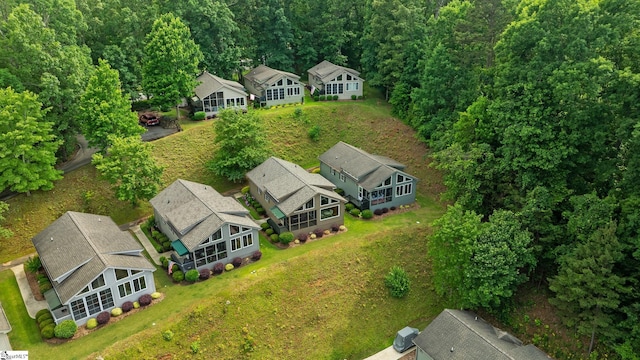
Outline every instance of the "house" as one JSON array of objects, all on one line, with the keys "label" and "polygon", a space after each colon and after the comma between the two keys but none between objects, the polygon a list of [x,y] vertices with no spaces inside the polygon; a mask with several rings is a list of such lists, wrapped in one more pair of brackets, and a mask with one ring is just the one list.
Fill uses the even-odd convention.
[{"label": "house", "polygon": [[223,196],[210,186],[185,180],[178,179],[149,201],[153,207],[156,227],[171,240],[174,251],[171,256],[172,260],[184,271],[195,269],[211,268],[214,263],[220,262],[224,264],[230,263],[236,257],[244,258],[249,256],[259,249],[259,243],[258,232],[260,228],[249,216],[249,212],[235,198]]},{"label": "house", "polygon": [[457,360],[480,359],[505,360],[547,360],[551,358],[533,345],[523,345],[522,341],[510,334],[494,327],[471,312],[467,311],[446,309],[437,316],[413,341],[416,346],[416,360]]},{"label": "house", "polygon": [[344,197],[362,210],[368,209],[374,210],[409,204],[415,202],[417,178],[404,172],[405,165],[387,157],[370,154],[358,148],[340,141],[324,153],[319,156],[320,164],[320,174],[344,191]]},{"label": "house", "polygon": [[128,232],[120,230],[110,217],[76,212],[67,212],[38,234],[32,240],[44,269],[52,284],[53,288],[47,291],[44,295],[55,322],[59,323],[70,318],[80,325],[101,312],[110,310],[128,301],[137,301],[141,295],[155,292],[153,273],[156,269],[142,254],[143,248]]},{"label": "house", "polygon": [[343,224],[344,205],[346,200],[334,191],[335,186],[319,174],[310,173],[296,164],[275,157],[271,157],[246,174],[249,183],[251,195],[263,206],[269,216],[269,223],[278,234],[282,232],[293,232],[296,236],[302,233],[307,233],[317,229],[326,230]]},{"label": "house", "polygon": [[363,96],[363,84],[364,80],[360,77],[360,73],[353,69],[337,65],[325,60],[308,70],[309,85],[318,89],[322,95],[338,95],[338,99],[351,99],[352,95],[359,96]]},{"label": "house", "polygon": [[291,73],[273,69],[263,65],[259,65],[244,76],[244,83],[249,92],[255,96],[262,106],[269,106],[292,103],[299,103],[303,102],[304,94],[304,89],[303,84],[299,81],[300,77]]},{"label": "house", "polygon": [[197,98],[194,102],[195,111],[204,111],[207,117],[211,117],[217,115],[217,113],[223,109],[228,108],[240,109],[246,111],[247,109],[247,95],[245,89],[240,83],[224,79],[204,71],[196,80],[200,83],[195,89],[195,94]]}]

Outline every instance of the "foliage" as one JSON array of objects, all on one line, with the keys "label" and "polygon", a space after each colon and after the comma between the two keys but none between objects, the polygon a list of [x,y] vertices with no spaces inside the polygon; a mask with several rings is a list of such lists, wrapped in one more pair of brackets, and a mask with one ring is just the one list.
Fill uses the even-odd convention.
[{"label": "foliage", "polygon": [[52,319],[44,319],[46,320],[42,320],[39,324],[40,329],[44,329],[43,328],[52,324],[55,326],[54,320]]},{"label": "foliage", "polygon": [[230,271],[234,269],[234,265],[230,263],[229,263],[225,265],[224,268],[226,271]]},{"label": "foliage", "polygon": [[268,236],[272,236],[270,235],[274,234],[275,231],[272,228],[268,227],[270,228],[265,229],[265,234]]},{"label": "foliage", "polygon": [[261,259],[262,255],[262,252],[258,250],[257,250],[252,253],[251,258],[253,261],[257,261]]},{"label": "foliage", "polygon": [[123,303],[121,307],[123,312],[126,313],[132,310],[133,308],[133,302],[129,301],[127,301]]},{"label": "foliage", "polygon": [[270,228],[270,225],[266,222],[264,222],[260,224],[262,230],[265,230]]},{"label": "foliage", "polygon": [[33,256],[35,257],[29,257],[25,263],[25,268],[28,272],[32,273],[36,273],[42,268],[42,264],[38,255]]},{"label": "foliage", "polygon": [[[45,111],[41,110],[43,105],[38,100],[37,95],[28,91],[17,93],[12,88],[0,89],[0,155],[0,189],[8,189],[15,192],[26,193],[37,190],[52,190],[55,181],[61,178],[61,172],[54,168],[56,161],[55,153],[60,143],[52,133],[52,123],[44,120]],[[3,204],[2,211],[7,209]]]},{"label": "foliage", "polygon": [[364,219],[371,219],[373,216],[373,212],[369,209],[367,209],[363,211],[362,210],[361,217]]},{"label": "foliage", "polygon": [[355,206],[353,203],[346,203],[345,205],[345,209],[348,213],[349,212],[356,207]]},{"label": "foliage", "polygon": [[5,228],[1,225],[5,218],[3,215],[4,212],[8,210],[9,206],[8,204],[2,201],[0,201],[0,238],[8,238],[12,236],[13,236],[13,232],[10,230]]},{"label": "foliage", "polygon": [[355,217],[359,217],[361,213],[360,209],[356,208],[354,208],[350,210],[349,213],[350,214]]},{"label": "foliage", "polygon": [[324,231],[320,229],[316,229],[313,231],[313,235],[314,234],[316,238],[322,238],[324,234]]},{"label": "foliage", "polygon": [[183,271],[179,270],[172,272],[172,278],[174,282],[181,282],[185,279],[185,275]]},{"label": "foliage", "polygon": [[250,187],[249,186],[245,186],[241,188],[241,193],[244,194],[248,194],[250,190]]},{"label": "foliage", "polygon": [[206,117],[206,113],[203,111],[198,111],[194,113],[193,118],[194,121],[200,121],[205,119]]},{"label": "foliage", "polygon": [[93,318],[91,318],[87,321],[86,325],[87,329],[91,330],[92,329],[96,328],[98,325],[97,319]]},{"label": "foliage", "polygon": [[149,98],[154,105],[168,108],[177,105],[183,97],[189,98],[196,85],[195,77],[198,71],[198,65],[203,57],[198,46],[194,43],[189,29],[180,19],[171,13],[160,15],[154,22],[153,26],[146,38],[146,44],[144,50],[143,77],[142,86],[153,97]]},{"label": "foliage", "polygon": [[235,268],[240,267],[242,265],[243,259],[240,257],[234,257],[231,262]]},{"label": "foliage", "polygon": [[[193,283],[197,281],[200,275],[197,269],[190,269],[184,275],[184,279],[185,279],[189,282]],[[174,280],[176,280],[174,276]]]},{"label": "foliage", "polygon": [[157,165],[151,153],[150,145],[142,143],[141,139],[137,137],[119,138],[110,135],[111,147],[107,156],[98,153],[94,154],[92,162],[102,177],[112,184],[119,200],[128,201],[135,206],[141,199],[148,200],[155,196],[161,181],[163,168]]},{"label": "foliage", "polygon": [[281,244],[287,245],[292,241],[294,240],[294,234],[290,232],[284,232],[279,235],[279,240]]},{"label": "foliage", "polygon": [[220,146],[213,158],[206,166],[217,175],[224,177],[233,182],[238,182],[242,180],[247,172],[263,162],[269,156],[268,145],[261,120],[254,111],[245,114],[227,108],[218,114],[218,120],[215,125],[216,131],[216,143]]},{"label": "foliage", "polygon": [[116,317],[122,315],[123,311],[122,308],[117,307],[111,310],[111,315],[112,317]]},{"label": "foliage", "polygon": [[153,299],[157,299],[161,297],[161,293],[156,291],[156,292],[151,293],[151,298]]},{"label": "foliage", "polygon": [[307,241],[308,237],[308,234],[304,233],[302,233],[298,235],[298,239],[300,242],[304,242]]},{"label": "foliage", "polygon": [[77,325],[74,321],[69,319],[63,321],[59,324],[55,326],[54,330],[54,334],[56,338],[64,339],[68,339],[72,337],[76,333],[77,329]]},{"label": "foliage", "polygon": [[47,315],[51,316],[50,310],[45,308],[38,311],[35,316],[37,320],[41,316],[45,314],[49,314]]},{"label": "foliage", "polygon": [[402,298],[409,292],[410,288],[410,281],[407,274],[405,270],[398,266],[393,266],[389,272],[384,279],[385,286],[389,289],[391,296],[398,298]]},{"label": "foliage", "polygon": [[86,88],[80,100],[78,116],[82,131],[90,147],[94,147],[105,153],[110,144],[109,134],[120,138],[138,136],[145,132],[138,124],[137,114],[131,111],[131,103],[128,96],[122,93],[118,71],[111,68],[107,61],[100,59],[98,66],[90,78]]},{"label": "foliage", "polygon": [[141,298],[138,299],[139,305],[143,307],[147,306],[151,304],[153,299],[150,294],[145,294],[139,297]]},{"label": "foliage", "polygon": [[140,303],[138,301],[134,301],[133,303],[133,307],[134,309],[138,309],[140,307]]},{"label": "foliage", "polygon": [[41,329],[41,336],[45,339],[50,339],[54,337],[55,333],[55,326],[51,325],[48,326]]},{"label": "foliage", "polygon": [[310,139],[317,142],[319,140],[321,132],[321,128],[318,124],[315,125],[309,129],[308,134]]},{"label": "foliage", "polygon": [[174,335],[174,333],[170,330],[168,329],[162,332],[162,336],[165,341],[170,341],[173,339]]},{"label": "foliage", "polygon": [[274,233],[274,234],[269,235],[270,240],[275,243],[279,242],[279,235]]},{"label": "foliage", "polygon": [[108,323],[111,317],[111,315],[109,312],[105,311],[100,313],[99,313],[96,318],[97,323],[100,325],[102,325]]},{"label": "foliage", "polygon": [[215,275],[219,275],[220,274],[224,271],[225,267],[223,263],[215,263],[212,269],[212,273]]},{"label": "foliage", "polygon": [[208,269],[201,269],[199,272],[199,279],[201,280],[205,280],[209,279],[211,275],[211,271]]}]

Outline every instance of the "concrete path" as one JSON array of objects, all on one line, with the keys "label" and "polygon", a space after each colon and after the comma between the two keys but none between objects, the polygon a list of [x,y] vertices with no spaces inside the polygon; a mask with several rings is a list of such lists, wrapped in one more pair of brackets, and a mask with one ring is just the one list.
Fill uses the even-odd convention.
[{"label": "concrete path", "polygon": [[139,225],[133,225],[130,229],[135,235],[143,246],[151,258],[154,263],[159,266],[162,265],[160,261],[160,257],[164,256],[165,258],[170,259],[171,251],[166,252],[162,253],[158,253],[153,246],[150,241],[145,234],[141,229]]},{"label": "concrete path", "polygon": [[12,350],[7,334],[9,332],[12,330],[10,324],[2,307],[2,303],[0,301],[0,351],[8,351]]},{"label": "concrete path", "polygon": [[397,360],[410,353],[415,350],[415,347],[408,350],[401,354],[396,351],[393,346],[389,346],[389,347],[363,360]]},{"label": "concrete path", "polygon": [[11,268],[15,275],[23,300],[28,313],[30,317],[35,319],[35,316],[38,311],[42,309],[47,308],[47,302],[44,300],[39,301],[35,299],[31,291],[26,275],[24,271],[23,265],[18,265]]}]

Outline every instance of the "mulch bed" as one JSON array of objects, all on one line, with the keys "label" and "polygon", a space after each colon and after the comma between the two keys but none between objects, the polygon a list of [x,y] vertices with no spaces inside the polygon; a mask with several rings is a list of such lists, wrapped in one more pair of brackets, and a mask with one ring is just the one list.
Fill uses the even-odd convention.
[{"label": "mulch bed", "polygon": [[39,301],[44,300],[45,300],[44,296],[41,294],[40,290],[39,285],[36,279],[36,274],[30,272],[25,269],[25,274],[29,284],[32,293],[35,299]]}]

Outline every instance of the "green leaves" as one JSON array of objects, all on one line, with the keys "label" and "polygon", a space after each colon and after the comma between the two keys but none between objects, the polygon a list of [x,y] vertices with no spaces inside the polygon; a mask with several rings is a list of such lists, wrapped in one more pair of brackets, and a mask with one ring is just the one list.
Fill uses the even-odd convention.
[{"label": "green leaves", "polygon": [[409,292],[410,288],[410,281],[408,275],[405,270],[398,266],[393,266],[387,275],[385,276],[384,281],[385,285],[389,290],[391,296],[397,298],[402,298]]}]

